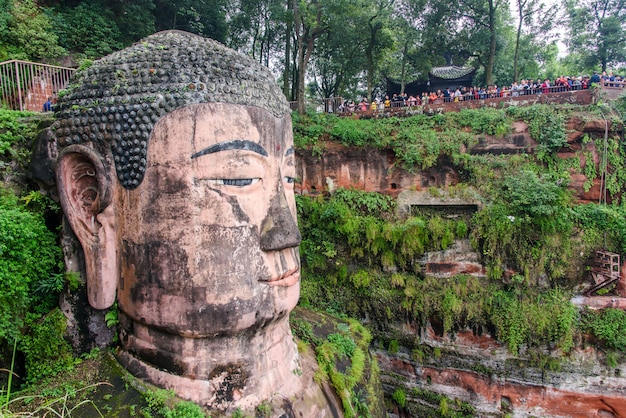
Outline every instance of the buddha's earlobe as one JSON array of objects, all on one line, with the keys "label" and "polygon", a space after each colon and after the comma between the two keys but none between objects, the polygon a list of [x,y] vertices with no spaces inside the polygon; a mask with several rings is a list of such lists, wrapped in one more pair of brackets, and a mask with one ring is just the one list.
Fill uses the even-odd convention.
[{"label": "buddha's earlobe", "polygon": [[66,216],[83,249],[85,257],[88,299],[91,306],[97,309],[106,309],[114,303],[117,283],[118,271],[116,224],[114,205],[110,205],[112,185],[111,177],[105,168],[100,156],[91,149],[82,145],[73,145],[65,148],[57,161],[56,173],[60,199]]}]

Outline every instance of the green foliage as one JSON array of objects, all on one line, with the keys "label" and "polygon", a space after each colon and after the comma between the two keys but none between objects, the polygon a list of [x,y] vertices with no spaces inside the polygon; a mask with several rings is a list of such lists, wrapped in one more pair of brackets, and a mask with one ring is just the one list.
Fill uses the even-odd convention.
[{"label": "green foliage", "polygon": [[570,303],[568,294],[559,289],[552,289],[546,292],[533,294],[529,292],[523,295],[517,295],[513,292],[497,291],[490,302],[490,321],[495,326],[498,339],[506,343],[510,351],[516,354],[523,343],[529,346],[538,346],[542,344],[555,343],[565,352],[569,352],[574,346],[573,339],[577,323],[577,309]]},{"label": "green foliage", "polygon": [[293,332],[299,339],[308,343],[312,343],[316,342],[311,323],[298,318],[291,316],[290,319],[290,325]]},{"label": "green foliage", "polygon": [[412,271],[416,267],[411,261],[428,249],[445,249],[457,238],[467,236],[467,225],[462,222],[435,217],[426,222],[420,217],[411,217],[407,219],[398,219],[394,212],[394,206],[388,198],[376,193],[368,193],[339,189],[331,198],[296,196],[300,229],[303,234],[301,249],[304,264],[313,271],[327,272],[331,269],[337,269],[337,279],[349,278],[359,288],[367,288],[375,277],[362,271],[349,272],[345,266],[353,260],[358,260],[368,266],[377,265],[385,269],[401,268]]},{"label": "green foliage", "polygon": [[148,390],[142,393],[147,406],[141,410],[145,416],[153,416],[153,414],[165,418],[205,418],[206,414],[202,410],[199,405],[188,401],[174,401],[174,392],[162,389]]},{"label": "green foliage", "polygon": [[[540,227],[549,227],[546,223],[547,218],[557,217],[557,215],[563,213],[569,202],[569,195],[562,178],[557,178],[553,175],[549,174],[538,175],[532,171],[525,170],[520,172],[517,176],[511,177],[505,180],[502,187],[502,200],[506,202],[511,210],[513,215],[520,217],[521,216],[532,219],[533,223]],[[560,229],[555,224],[554,229]]]},{"label": "green foliage", "polygon": [[341,188],[336,191],[334,197],[337,200],[346,204],[351,211],[366,216],[370,215],[375,216],[385,217],[385,215],[390,216],[395,210],[395,200],[390,196],[380,193],[365,192],[363,191],[352,189],[345,189]]},{"label": "green foliage", "polygon": [[567,145],[566,135],[564,123],[565,119],[564,115],[555,111],[553,107],[548,105],[533,105],[531,106],[514,106],[507,109],[508,114],[515,118],[523,119],[528,125],[530,135],[538,142],[537,155],[538,159],[544,161],[549,161],[556,158],[556,152]]},{"label": "green foliage", "polygon": [[520,270],[527,279],[537,279],[540,275],[545,274],[552,279],[561,277],[564,273],[571,252],[571,233],[573,224],[569,208],[570,198],[563,181],[549,174],[539,176],[532,171],[524,170],[502,181],[500,190],[495,193],[500,199],[477,213],[472,220],[472,239],[475,245],[480,248],[485,256],[489,278],[501,278],[506,266],[511,265]]},{"label": "green foliage", "polygon": [[587,204],[585,205],[578,205],[572,208],[572,215],[575,223],[579,229],[585,231],[582,238],[586,246],[585,250],[589,253],[594,250],[600,248],[606,248],[607,250],[619,253],[626,253],[626,207],[615,205]]},{"label": "green foliage", "polygon": [[27,377],[26,383],[34,383],[48,377],[52,377],[63,371],[71,369],[74,364],[71,348],[64,338],[66,326],[66,319],[62,312],[57,308],[42,317],[30,313],[25,320],[25,331],[18,342],[18,349],[25,354]]},{"label": "green foliage", "polygon": [[[597,137],[594,141],[596,149],[601,153],[600,170],[599,176],[604,175],[604,179],[606,184],[606,189],[611,196],[618,196],[623,187],[626,182],[626,160],[623,155],[626,155],[626,144],[616,135],[609,135],[606,139]],[[602,169],[606,164],[606,170]]]},{"label": "green foliage", "polygon": [[207,416],[202,410],[200,406],[192,402],[186,401],[176,403],[173,409],[170,410],[164,414],[164,418],[204,418]]},{"label": "green foliage", "polygon": [[116,301],[114,304],[105,315],[105,319],[107,327],[110,328],[116,327],[119,323],[119,311],[118,306]]},{"label": "green foliage", "polygon": [[375,122],[368,120],[357,120],[349,118],[338,118],[330,130],[330,136],[347,146],[362,146],[366,144],[371,144],[376,142],[376,131],[372,128],[375,126]]},{"label": "green foliage", "polygon": [[591,333],[599,339],[605,347],[611,350],[617,350],[621,352],[626,351],[626,312],[618,309],[609,308],[598,311],[585,310],[582,317],[582,324],[583,330]]},{"label": "green foliage", "polygon": [[0,107],[0,178],[4,180],[8,177],[14,175],[14,170],[18,170],[25,171],[27,165],[30,160],[31,154],[30,145],[36,135],[38,123],[34,113],[8,110]]},{"label": "green foliage", "polygon": [[97,58],[120,49],[124,46],[121,41],[122,34],[115,22],[115,17],[111,9],[105,7],[97,2],[82,2],[77,6],[59,10],[55,17],[56,30],[59,35],[59,43],[67,49],[79,53],[88,58]]},{"label": "green foliage", "polygon": [[261,418],[270,418],[272,415],[273,410],[272,406],[268,403],[264,402],[257,406],[256,411],[256,417]]},{"label": "green foliage", "polygon": [[481,109],[463,109],[455,115],[450,115],[451,118],[455,119],[456,124],[460,127],[470,127],[473,133],[477,133],[501,136],[511,131],[511,122],[504,110],[500,109],[486,108]]},{"label": "green foliage", "polygon": [[398,340],[393,339],[389,341],[389,344],[388,351],[393,354],[398,352],[399,350],[399,344]]},{"label": "green foliage", "polygon": [[351,320],[347,326],[337,326],[338,332],[329,334],[326,340],[315,346],[316,356],[320,368],[317,372],[328,378],[342,402],[345,417],[355,417],[355,409],[358,405],[353,405],[353,401],[364,402],[354,391],[358,383],[363,384],[364,372],[368,362],[367,355],[371,339],[371,335],[368,330],[355,320]]},{"label": "green foliage", "polygon": [[412,388],[412,395],[417,398],[422,402],[429,404],[437,408],[438,417],[447,418],[472,418],[476,416],[476,410],[470,403],[461,401],[460,399],[452,399],[433,391],[420,388]]},{"label": "green foliage", "polygon": [[327,131],[326,127],[326,120],[332,118],[332,116],[317,113],[302,115],[296,112],[292,112],[292,119],[294,135],[294,143],[296,147],[303,147],[316,144],[319,141],[323,139],[323,135]]},{"label": "green foliage", "polygon": [[[63,281],[62,276],[57,275],[61,254],[60,248],[56,245],[56,237],[47,228],[41,215],[30,211],[20,205],[16,197],[9,192],[0,189],[0,340],[5,339],[13,340],[19,337],[21,328],[24,324],[26,313],[36,308],[41,314],[52,307],[48,304],[42,304],[42,299],[48,294],[56,294]],[[37,296],[35,289],[39,292]]]},{"label": "green foliage", "polygon": [[56,59],[66,52],[58,43],[58,38],[52,23],[35,1],[31,0],[10,1],[9,15],[6,24],[6,29],[0,26],[0,36],[0,44],[4,46],[0,50],[0,61],[15,59],[36,61]]},{"label": "green foliage", "polygon": [[605,360],[607,367],[611,368],[615,368],[618,367],[620,360],[620,353],[612,351],[610,351],[605,354]]},{"label": "green foliage", "polygon": [[399,407],[404,408],[406,404],[406,394],[403,389],[398,388],[393,392],[392,397],[394,401]]}]

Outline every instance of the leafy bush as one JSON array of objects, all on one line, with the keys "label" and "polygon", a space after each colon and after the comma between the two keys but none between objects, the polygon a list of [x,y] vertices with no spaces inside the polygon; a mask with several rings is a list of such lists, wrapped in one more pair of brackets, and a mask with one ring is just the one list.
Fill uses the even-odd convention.
[{"label": "leafy bush", "polygon": [[9,178],[13,180],[16,174],[21,176],[30,161],[31,153],[30,145],[37,132],[39,120],[34,113],[8,110],[0,107],[0,180],[7,182]]},{"label": "leafy bush", "polygon": [[41,299],[36,296],[34,288],[44,292],[47,287],[46,283],[57,274],[61,255],[60,247],[56,243],[56,237],[46,227],[43,217],[38,213],[31,212],[19,203],[16,197],[7,191],[0,189],[0,340],[4,339],[13,340],[19,337],[27,312],[37,309],[41,314],[52,306],[40,306]]},{"label": "leafy bush", "polygon": [[595,336],[608,348],[613,350],[626,351],[626,312],[618,309],[609,308],[599,311],[585,310],[582,319],[582,326],[584,330],[591,333]]},{"label": "leafy bush", "polygon": [[392,395],[392,398],[394,401],[399,407],[404,408],[406,404],[406,394],[403,390],[399,388],[394,391]]},{"label": "leafy bush", "polygon": [[18,1],[10,0],[9,16],[6,28],[0,32],[0,44],[4,46],[0,50],[0,61],[11,59],[16,59],[36,61],[54,59],[63,55],[65,51],[58,43],[58,37],[53,29],[53,25],[49,17],[45,15],[34,0],[24,0]]},{"label": "leafy bush", "polygon": [[539,176],[532,171],[522,170],[516,175],[503,180],[496,194],[498,200],[473,216],[471,237],[476,247],[481,249],[486,258],[489,278],[501,278],[507,265],[519,269],[527,279],[537,278],[544,274],[553,279],[561,277],[564,273],[571,251],[571,235],[573,224],[569,207],[571,198],[562,181],[549,174]]},{"label": "leafy bush", "polygon": [[26,383],[34,383],[44,378],[54,376],[63,371],[71,369],[74,364],[71,347],[64,338],[66,326],[66,318],[57,307],[42,317],[36,314],[28,314],[25,322],[26,328],[18,344],[18,349],[25,354],[27,376]]},{"label": "leafy bush", "polygon": [[56,31],[59,35],[59,43],[69,50],[79,53],[88,58],[98,58],[124,47],[121,41],[122,34],[115,22],[115,17],[110,9],[98,4],[98,2],[81,2],[78,6],[59,10],[55,17]]},{"label": "leafy bush", "polygon": [[470,127],[473,132],[494,135],[502,135],[511,131],[511,120],[507,116],[504,110],[500,109],[486,108],[480,109],[463,109],[457,113],[451,112],[450,117],[455,120],[459,127]]},{"label": "leafy bush", "polygon": [[590,249],[605,248],[611,251],[622,253],[626,253],[626,206],[593,204],[576,205],[572,209],[573,220],[580,229],[585,231],[583,238]]},{"label": "leafy bush", "polygon": [[571,303],[567,294],[559,289],[552,290],[534,295],[530,292],[523,296],[519,296],[512,292],[498,291],[493,295],[490,312],[491,316],[490,320],[495,326],[498,339],[506,343],[510,351],[516,354],[523,343],[529,346],[538,346],[542,344],[557,343],[564,352],[568,352],[574,347],[573,338],[577,323],[577,309]]},{"label": "leafy bush", "polygon": [[567,140],[564,122],[566,117],[561,113],[556,112],[553,106],[536,104],[531,106],[514,106],[507,108],[508,114],[516,118],[522,119],[529,125],[529,133],[538,142],[537,156],[540,160],[547,161],[555,158],[556,152],[567,145]]},{"label": "leafy bush", "polygon": [[372,133],[371,122],[366,120],[362,121],[349,118],[339,118],[331,129],[330,131],[331,137],[348,146],[362,146],[373,141]]}]

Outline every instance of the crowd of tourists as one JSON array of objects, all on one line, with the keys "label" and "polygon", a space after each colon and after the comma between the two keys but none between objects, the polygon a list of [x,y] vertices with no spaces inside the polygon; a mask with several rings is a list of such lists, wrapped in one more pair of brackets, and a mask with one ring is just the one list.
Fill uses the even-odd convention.
[{"label": "crowd of tourists", "polygon": [[365,96],[358,102],[345,100],[338,108],[338,112],[346,112],[390,109],[400,107],[413,107],[428,104],[434,104],[496,98],[515,97],[526,95],[554,93],[567,91],[588,89],[592,84],[603,82],[616,87],[624,87],[624,79],[620,76],[604,72],[600,75],[596,72],[591,76],[567,76],[563,75],[553,80],[547,79],[541,80],[525,79],[507,86],[490,85],[486,87],[468,86],[460,86],[453,89],[449,88],[432,91],[425,91],[420,95],[410,95],[405,92],[398,94],[394,93],[391,97],[387,95],[383,98],[377,97],[370,103]]}]

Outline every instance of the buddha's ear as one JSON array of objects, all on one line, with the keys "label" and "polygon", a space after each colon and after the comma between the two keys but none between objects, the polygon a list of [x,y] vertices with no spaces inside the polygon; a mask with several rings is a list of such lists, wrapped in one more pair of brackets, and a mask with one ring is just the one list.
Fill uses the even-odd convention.
[{"label": "buddha's ear", "polygon": [[83,145],[71,145],[63,150],[57,161],[56,171],[57,183],[62,207],[69,222],[83,249],[85,258],[88,299],[91,306],[97,309],[106,309],[114,303],[118,276],[118,267],[116,225],[114,205],[111,205],[113,184],[110,173],[105,168],[102,158],[90,148]]}]

